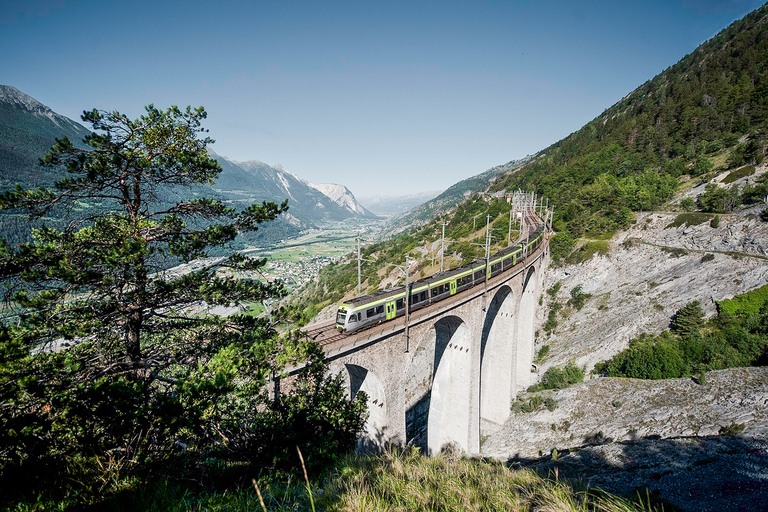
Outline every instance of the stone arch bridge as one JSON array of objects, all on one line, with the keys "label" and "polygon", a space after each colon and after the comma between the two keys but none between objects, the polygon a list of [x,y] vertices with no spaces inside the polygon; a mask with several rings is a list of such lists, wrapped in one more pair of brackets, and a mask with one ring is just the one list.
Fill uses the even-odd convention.
[{"label": "stone arch bridge", "polygon": [[548,258],[548,238],[521,263],[479,286],[411,314],[407,340],[404,317],[346,336],[337,336],[330,323],[324,328],[310,327],[306,330],[322,343],[332,372],[344,374],[352,398],[362,390],[368,395],[369,416],[359,448],[375,450],[390,444],[412,444],[420,447],[423,453],[434,454],[450,444],[470,454],[479,453],[481,438],[498,429],[510,415],[510,405],[516,394],[534,382],[536,377],[533,366],[535,314],[541,292],[541,273]]}]

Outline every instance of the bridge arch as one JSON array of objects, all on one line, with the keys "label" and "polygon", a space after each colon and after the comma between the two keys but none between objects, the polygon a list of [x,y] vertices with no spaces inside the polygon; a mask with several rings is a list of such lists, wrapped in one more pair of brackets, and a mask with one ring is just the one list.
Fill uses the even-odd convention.
[{"label": "bridge arch", "polygon": [[367,396],[368,417],[363,432],[358,440],[357,451],[362,452],[379,451],[384,448],[387,437],[387,406],[384,388],[374,373],[364,367],[347,362],[345,366],[347,372],[350,400],[354,398],[360,391],[365,392]]},{"label": "bridge arch", "polygon": [[516,391],[524,390],[535,381],[535,377],[531,372],[534,353],[535,329],[535,318],[538,290],[538,275],[534,266],[527,273],[524,279],[516,318],[518,320],[515,331],[514,344],[517,348],[516,363]]},{"label": "bridge arch", "polygon": [[432,386],[430,396],[427,425],[427,448],[429,454],[436,454],[449,445],[453,445],[465,451],[469,451],[470,445],[471,418],[470,414],[472,397],[471,388],[471,364],[472,346],[469,328],[463,320],[456,316],[447,316],[434,323],[435,345]]},{"label": "bridge arch", "polygon": [[480,352],[480,390],[479,408],[481,436],[494,431],[509,417],[511,400],[516,390],[515,386],[517,365],[515,342],[515,296],[511,288],[505,285],[498,290],[491,301],[486,312],[481,337]]}]

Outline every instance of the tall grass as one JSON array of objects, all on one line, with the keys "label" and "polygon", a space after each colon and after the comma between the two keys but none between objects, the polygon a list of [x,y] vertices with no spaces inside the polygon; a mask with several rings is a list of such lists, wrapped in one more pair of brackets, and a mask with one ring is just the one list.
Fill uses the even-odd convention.
[{"label": "tall grass", "polygon": [[653,509],[601,493],[574,490],[569,484],[558,480],[556,475],[546,479],[527,469],[511,469],[501,462],[465,458],[449,452],[433,457],[423,457],[413,448],[405,451],[391,451],[376,457],[351,457],[329,479],[326,491],[331,502],[327,504],[328,510],[363,511],[423,510],[432,511],[464,510],[469,511],[640,511]]},{"label": "tall grass", "polygon": [[[452,452],[446,452],[434,457],[424,457],[415,449],[395,450],[376,456],[348,456],[323,476],[310,483],[305,477],[265,474],[240,488],[214,491],[167,480],[120,485],[118,492],[97,503],[91,501],[88,510],[135,510],[160,512],[205,511],[257,512],[322,511],[372,512],[381,511],[461,511],[622,512],[653,512],[661,510],[650,505],[650,498],[635,503],[597,491],[578,489],[558,479],[557,473],[545,478],[528,469],[512,469],[501,462],[466,458]],[[58,502],[42,499],[17,505],[15,511],[82,510],[82,502],[64,500]]]}]

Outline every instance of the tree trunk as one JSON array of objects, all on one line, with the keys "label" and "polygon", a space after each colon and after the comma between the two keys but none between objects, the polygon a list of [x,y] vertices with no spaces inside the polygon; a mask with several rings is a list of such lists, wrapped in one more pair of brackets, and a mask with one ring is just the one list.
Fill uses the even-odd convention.
[{"label": "tree trunk", "polygon": [[137,309],[129,313],[126,324],[125,341],[126,356],[130,362],[138,362],[141,358],[140,335],[141,332],[143,317],[141,309]]}]

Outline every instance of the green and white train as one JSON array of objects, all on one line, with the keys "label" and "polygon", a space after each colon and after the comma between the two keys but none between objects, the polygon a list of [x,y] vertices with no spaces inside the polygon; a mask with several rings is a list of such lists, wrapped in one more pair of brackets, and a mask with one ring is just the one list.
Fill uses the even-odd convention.
[{"label": "green and white train", "polygon": [[[482,284],[487,280],[515,266],[522,261],[524,255],[530,254],[541,244],[545,235],[545,224],[538,219],[539,223],[536,229],[528,238],[502,250],[490,257],[488,262],[484,258],[467,265],[410,283],[410,297],[409,310],[413,312]],[[402,285],[397,287],[377,292],[352,299],[340,304],[337,312],[336,328],[344,332],[352,332],[396,318],[406,313],[406,288]]]}]

